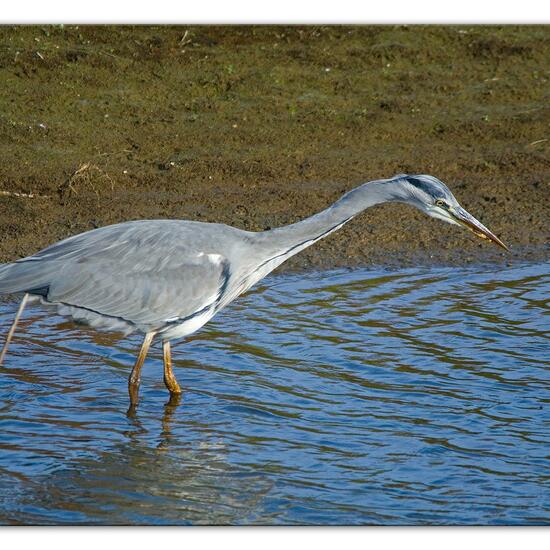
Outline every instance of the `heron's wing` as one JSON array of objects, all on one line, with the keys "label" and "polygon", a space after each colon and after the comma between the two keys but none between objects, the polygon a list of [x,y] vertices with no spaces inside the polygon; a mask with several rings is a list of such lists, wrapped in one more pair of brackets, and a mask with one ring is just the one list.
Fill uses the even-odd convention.
[{"label": "heron's wing", "polygon": [[222,254],[202,251],[201,236],[194,227],[151,223],[124,224],[90,232],[58,243],[33,256],[12,265],[20,287],[26,283],[25,292],[44,286],[44,295],[48,302],[70,305],[104,315],[116,317],[143,327],[158,328],[177,319],[183,319],[215,304],[221,293],[228,277],[228,262]]},{"label": "heron's wing", "polygon": [[223,263],[217,259],[212,260],[208,255],[177,261],[177,265],[162,270],[143,268],[137,263],[105,261],[92,261],[69,266],[65,269],[63,279],[58,279],[50,286],[47,296],[49,302],[66,304],[90,310],[100,314],[119,318],[137,325],[159,328],[168,322],[184,319],[200,311],[214,306],[222,291],[225,278]]}]

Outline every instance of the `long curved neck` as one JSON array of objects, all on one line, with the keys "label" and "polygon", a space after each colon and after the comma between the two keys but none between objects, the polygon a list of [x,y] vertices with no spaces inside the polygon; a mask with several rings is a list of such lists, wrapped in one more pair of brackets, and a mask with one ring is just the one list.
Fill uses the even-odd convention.
[{"label": "long curved neck", "polygon": [[362,211],[374,205],[389,201],[401,200],[403,193],[400,186],[394,184],[388,185],[388,180],[376,180],[362,185],[348,192],[328,208],[299,222],[257,234],[259,243],[269,255],[280,254],[284,257],[281,262],[341,227]]}]

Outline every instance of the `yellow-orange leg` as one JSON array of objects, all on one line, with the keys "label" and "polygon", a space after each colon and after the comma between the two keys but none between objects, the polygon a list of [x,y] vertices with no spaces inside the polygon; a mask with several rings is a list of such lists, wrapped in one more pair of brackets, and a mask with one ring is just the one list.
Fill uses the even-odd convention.
[{"label": "yellow-orange leg", "polygon": [[139,395],[139,390],[141,375],[141,370],[155,333],[154,332],[150,332],[145,335],[138,357],[128,380],[128,387],[131,405],[131,408],[137,406]]},{"label": "yellow-orange leg", "polygon": [[164,382],[169,391],[171,395],[176,394],[181,394],[182,392],[180,387],[172,370],[171,351],[170,342],[166,340],[167,341],[163,341],[164,372]]},{"label": "yellow-orange leg", "polygon": [[8,333],[2,350],[0,354],[0,365],[2,364],[10,342],[16,329],[17,324],[24,309],[29,297],[29,293],[25,293],[21,301],[12,325]]}]

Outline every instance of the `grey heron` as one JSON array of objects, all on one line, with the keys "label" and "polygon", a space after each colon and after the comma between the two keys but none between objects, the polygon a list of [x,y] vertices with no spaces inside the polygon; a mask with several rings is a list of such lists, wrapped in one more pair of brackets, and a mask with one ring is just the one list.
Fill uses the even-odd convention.
[{"label": "grey heron", "polygon": [[22,299],[0,355],[1,364],[25,305],[31,300],[56,307],[59,313],[95,328],[130,333],[138,331],[145,337],[128,382],[131,405],[137,405],[141,370],[152,341],[156,338],[162,341],[164,365],[164,381],[171,395],[181,394],[181,390],[172,369],[170,342],[193,334],[223,308],[290,257],[337,230],[367,208],[385,202],[400,202],[410,204],[433,217],[468,228],[475,234],[507,249],[495,235],[461,207],[446,185],[433,176],[400,174],[391,178],[367,182],[348,192],[328,208],[300,222],[262,232],[251,232],[220,224],[178,220],[149,220],[129,221],[92,230],[60,241],[31,256],[0,266],[0,294],[22,294]]}]

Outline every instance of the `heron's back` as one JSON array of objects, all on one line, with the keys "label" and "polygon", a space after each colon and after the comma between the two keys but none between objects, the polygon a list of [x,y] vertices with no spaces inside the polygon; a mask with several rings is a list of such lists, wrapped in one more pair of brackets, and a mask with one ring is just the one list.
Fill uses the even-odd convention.
[{"label": "heron's back", "polygon": [[69,315],[80,314],[83,320],[98,327],[102,318],[110,326],[124,324],[126,329],[134,327],[143,330],[162,327],[168,323],[176,323],[205,312],[214,312],[228,286],[231,274],[243,264],[256,262],[253,234],[226,225],[174,220],[142,220],[108,226],[77,235],[54,244],[34,255],[0,267],[0,294],[27,292],[41,297],[43,301],[64,307]]}]

